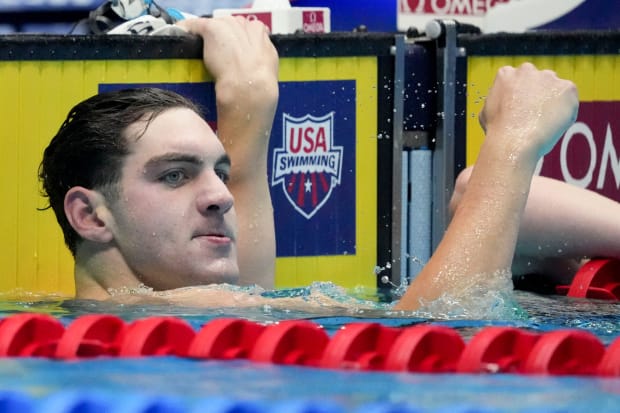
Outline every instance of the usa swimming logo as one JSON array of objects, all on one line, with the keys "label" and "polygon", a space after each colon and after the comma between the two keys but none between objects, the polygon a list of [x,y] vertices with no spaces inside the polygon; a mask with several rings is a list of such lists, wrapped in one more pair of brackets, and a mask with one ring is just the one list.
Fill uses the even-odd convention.
[{"label": "usa swimming logo", "polygon": [[334,125],[334,111],[321,117],[316,117],[309,114],[302,117],[295,117],[283,112],[282,147],[274,149],[271,185],[275,187],[280,184],[286,198],[296,211],[308,220],[312,218],[329,199],[333,189],[341,183],[341,178],[343,147],[334,145],[333,137]]}]

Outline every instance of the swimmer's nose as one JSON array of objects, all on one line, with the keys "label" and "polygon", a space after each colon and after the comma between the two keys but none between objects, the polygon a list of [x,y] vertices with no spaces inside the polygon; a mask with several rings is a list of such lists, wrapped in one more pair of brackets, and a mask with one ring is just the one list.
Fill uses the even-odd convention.
[{"label": "swimmer's nose", "polygon": [[207,179],[206,182],[197,198],[197,207],[201,213],[214,212],[222,214],[226,213],[232,208],[234,201],[232,194],[224,182],[215,173],[211,173]]}]

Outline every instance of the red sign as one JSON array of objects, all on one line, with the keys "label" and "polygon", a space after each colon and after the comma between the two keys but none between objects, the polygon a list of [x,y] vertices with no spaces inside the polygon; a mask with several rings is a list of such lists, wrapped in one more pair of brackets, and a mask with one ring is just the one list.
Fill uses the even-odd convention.
[{"label": "red sign", "polygon": [[590,189],[615,200],[620,202],[620,119],[617,115],[620,111],[620,101],[597,101],[593,102],[581,102],[577,121],[567,131],[551,152],[543,158],[540,174],[562,180],[577,186]]},{"label": "red sign", "polygon": [[324,15],[324,11],[303,11],[302,15],[303,31],[306,33],[325,33]]},{"label": "red sign", "polygon": [[249,11],[247,12],[236,12],[231,15],[236,16],[240,16],[244,17],[248,20],[256,20],[260,21],[272,31],[272,16],[270,12],[253,12]]}]

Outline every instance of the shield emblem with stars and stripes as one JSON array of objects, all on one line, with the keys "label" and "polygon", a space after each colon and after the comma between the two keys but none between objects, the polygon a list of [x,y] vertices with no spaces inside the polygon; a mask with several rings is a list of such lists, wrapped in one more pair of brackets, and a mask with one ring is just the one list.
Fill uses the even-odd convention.
[{"label": "shield emblem with stars and stripes", "polygon": [[274,151],[272,177],[271,185],[276,186],[280,185],[287,199],[297,212],[309,220],[329,199],[333,189],[340,184],[342,164],[343,147],[333,145],[334,113],[331,112],[318,118],[308,114],[302,117],[293,117],[286,113],[283,114],[282,146]]}]

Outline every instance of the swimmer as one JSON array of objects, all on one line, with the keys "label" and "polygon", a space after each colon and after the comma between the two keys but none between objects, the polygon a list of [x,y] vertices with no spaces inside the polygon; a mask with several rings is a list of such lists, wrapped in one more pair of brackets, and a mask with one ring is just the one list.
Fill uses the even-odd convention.
[{"label": "swimmer", "polygon": [[[217,288],[196,288],[216,284],[257,284],[268,289],[273,287],[275,256],[275,236],[272,209],[267,180],[267,156],[268,142],[278,97],[278,56],[265,27],[258,21],[250,22],[240,18],[188,19],[178,24],[204,39],[204,64],[215,81],[218,133],[214,133],[191,102],[171,92],[154,89],[141,89],[96,95],[75,106],[45,151],[39,173],[43,186],[75,260],[76,298],[109,300],[111,291],[139,290],[143,285],[155,291],[168,302],[207,306],[258,305],[269,299],[258,296],[244,296]],[[479,119],[488,134],[475,167],[458,178],[453,219],[435,254],[394,308],[412,311],[444,294],[460,292],[474,280],[483,285],[487,274],[510,270],[536,161],[550,149],[576,117],[578,100],[574,84],[527,64],[517,68],[501,68]],[[524,245],[545,229],[528,216],[522,222],[533,227],[525,230]],[[538,210],[526,208],[526,214],[537,216]],[[331,305],[328,299],[319,305]]]},{"label": "swimmer", "polygon": [[[272,209],[267,179],[267,148],[278,97],[278,55],[262,22],[249,22],[241,18],[220,18],[181,22],[188,30],[200,34],[204,40],[204,62],[215,82],[218,129],[217,137],[191,102],[175,94],[161,90],[139,90],[97,95],[75,106],[45,152],[40,172],[44,190],[63,230],[66,243],[75,257],[76,297],[102,299],[109,297],[108,290],[125,286],[131,288],[144,284],[156,290],[167,290],[186,286],[225,283],[257,284],[272,289],[275,260],[275,238]],[[236,158],[231,165],[227,152]]]}]

